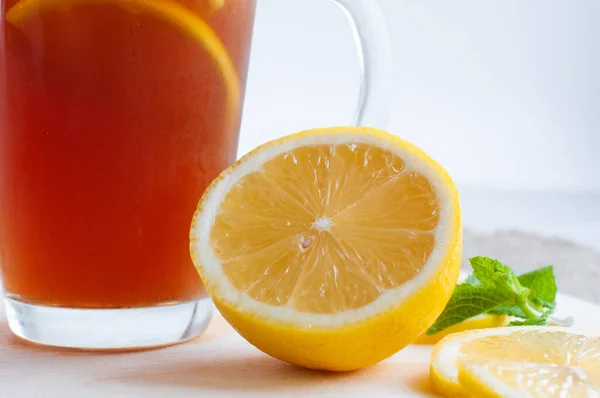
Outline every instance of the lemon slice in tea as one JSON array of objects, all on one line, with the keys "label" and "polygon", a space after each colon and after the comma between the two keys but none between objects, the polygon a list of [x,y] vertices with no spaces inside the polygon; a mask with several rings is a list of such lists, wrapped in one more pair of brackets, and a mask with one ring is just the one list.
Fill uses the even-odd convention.
[{"label": "lemon slice in tea", "polygon": [[[112,5],[135,12],[142,12],[149,13],[166,22],[193,38],[213,59],[219,71],[228,96],[226,115],[228,123],[235,123],[241,99],[239,79],[234,65],[225,47],[216,33],[201,17],[182,5],[174,1],[164,0],[21,0],[9,9],[6,13],[6,20],[19,28],[29,19],[39,13],[50,10],[62,10],[77,6],[84,6],[88,4],[107,4]],[[205,0],[208,7],[215,9],[222,8],[224,0]]]}]

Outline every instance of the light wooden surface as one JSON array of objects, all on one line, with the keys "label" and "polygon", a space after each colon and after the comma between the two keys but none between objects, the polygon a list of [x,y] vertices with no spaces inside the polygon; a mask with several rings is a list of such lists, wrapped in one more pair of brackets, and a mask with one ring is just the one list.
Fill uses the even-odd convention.
[{"label": "light wooden surface", "polygon": [[[3,309],[0,316],[0,397],[21,398],[130,398],[134,397],[147,398],[164,397],[175,398],[232,397],[374,397],[419,397],[436,396],[429,390],[428,365],[431,346],[411,346],[378,365],[360,371],[338,374],[310,371],[280,362],[263,354],[246,342],[230,328],[220,316],[215,317],[208,330],[202,337],[188,343],[158,350],[123,353],[104,354],[48,349],[23,342],[12,335],[7,326]],[[557,316],[574,315],[577,326],[600,329],[600,307],[566,295],[559,295]]]}]

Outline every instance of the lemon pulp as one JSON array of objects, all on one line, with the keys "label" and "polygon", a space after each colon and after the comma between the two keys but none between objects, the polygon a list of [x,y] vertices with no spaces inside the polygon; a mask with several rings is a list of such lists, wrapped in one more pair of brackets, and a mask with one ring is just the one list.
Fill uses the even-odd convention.
[{"label": "lemon pulp", "polygon": [[212,246],[231,284],[256,300],[276,306],[285,306],[309,313],[336,313],[361,307],[372,302],[387,290],[400,286],[414,277],[426,263],[434,246],[434,231],[438,224],[439,210],[438,201],[429,181],[417,172],[405,170],[403,159],[389,151],[361,144],[317,145],[298,148],[269,160],[260,169],[241,178],[225,198],[215,219],[211,237]]},{"label": "lemon pulp", "polygon": [[[84,6],[88,4],[97,3],[111,4],[133,12],[147,12],[170,24],[195,40],[213,59],[217,67],[227,93],[227,101],[226,118],[227,122],[231,127],[236,121],[241,99],[239,79],[234,65],[224,45],[214,30],[200,17],[184,6],[171,0],[21,0],[6,12],[6,20],[17,27],[22,27],[30,17],[47,10],[63,10],[76,6]],[[224,0],[206,0],[210,8],[219,9],[224,5]]]},{"label": "lemon pulp", "polygon": [[566,393],[570,394],[581,393],[583,397],[592,392],[600,394],[600,337],[580,334],[575,331],[545,331],[539,330],[521,330],[505,335],[493,335],[480,338],[462,345],[459,354],[459,363],[483,365],[485,372],[515,390],[529,393],[535,396],[562,397]]}]

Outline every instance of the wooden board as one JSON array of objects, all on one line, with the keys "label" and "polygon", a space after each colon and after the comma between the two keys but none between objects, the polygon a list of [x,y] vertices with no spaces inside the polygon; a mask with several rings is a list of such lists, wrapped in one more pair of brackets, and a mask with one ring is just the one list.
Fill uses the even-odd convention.
[{"label": "wooden board", "polygon": [[[205,334],[199,338],[185,344],[157,350],[107,354],[48,349],[23,342],[12,335],[7,326],[3,309],[0,316],[0,397],[13,398],[127,398],[136,397],[151,398],[158,397],[181,398],[226,397],[365,397],[422,397],[435,396],[429,388],[428,369],[431,346],[411,346],[378,365],[360,371],[338,374],[310,371],[280,362],[265,355],[246,342],[230,328],[220,316],[216,316]],[[600,307],[566,295],[559,295],[557,316],[574,316],[577,326],[600,329]]]}]

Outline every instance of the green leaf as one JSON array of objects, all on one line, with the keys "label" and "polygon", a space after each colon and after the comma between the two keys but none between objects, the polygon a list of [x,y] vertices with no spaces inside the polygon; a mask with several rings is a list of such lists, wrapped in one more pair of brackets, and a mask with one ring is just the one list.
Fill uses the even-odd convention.
[{"label": "green leaf", "polygon": [[553,266],[548,266],[523,274],[518,277],[520,283],[531,290],[532,294],[537,298],[541,299],[546,305],[550,304],[554,305],[556,297],[557,290],[555,278],[553,271]]},{"label": "green leaf", "polygon": [[480,280],[476,278],[474,274],[470,274],[464,283],[474,286],[478,286],[482,285],[481,281],[478,281]]},{"label": "green leaf", "polygon": [[528,299],[530,303],[537,307],[537,308],[541,308],[554,309],[555,307],[555,303],[553,302],[548,302],[539,298],[532,293]]},{"label": "green leaf", "polygon": [[492,285],[507,292],[511,291],[518,295],[524,295],[530,293],[525,289],[523,288],[513,271],[508,267],[504,265],[498,260],[486,257],[474,257],[469,260],[473,269],[473,275],[484,285]]},{"label": "green leaf", "polygon": [[540,316],[535,318],[526,319],[522,321],[516,320],[509,323],[509,326],[538,326],[545,325],[547,324],[547,320],[549,316],[552,311],[548,311]]},{"label": "green leaf", "polygon": [[[530,289],[530,293],[527,299],[530,306],[534,306],[540,309],[544,308],[553,310],[555,306],[556,287],[554,274],[551,265],[519,276],[518,279],[522,286]],[[525,319],[529,318],[521,308],[516,304],[511,306],[504,306],[493,309],[488,313],[499,315],[505,314],[511,316]]]},{"label": "green leaf", "polygon": [[510,270],[505,267],[497,260],[491,258],[478,256],[468,259],[473,269],[473,276],[479,280],[482,284],[486,285],[491,284],[495,284],[497,280],[498,273],[503,272],[509,272]]},{"label": "green leaf", "polygon": [[501,290],[494,289],[484,285],[476,286],[464,283],[456,286],[450,299],[443,312],[432,326],[427,330],[427,335],[432,335],[472,317],[482,314],[500,305],[507,304],[513,302],[514,297]]},{"label": "green leaf", "polygon": [[521,318],[527,318],[527,317],[521,308],[517,305],[502,305],[492,309],[492,310],[488,311],[489,314],[498,315],[506,315]]},{"label": "green leaf", "polygon": [[550,314],[555,310],[556,284],[552,266],[542,268],[517,277],[512,269],[497,260],[485,257],[474,257],[469,260],[473,268],[473,274],[469,276],[465,282],[456,286],[452,296],[443,312],[427,332],[429,336],[475,316],[485,313],[500,315],[507,315],[521,319],[513,321],[510,325],[545,325]]}]

